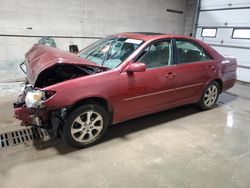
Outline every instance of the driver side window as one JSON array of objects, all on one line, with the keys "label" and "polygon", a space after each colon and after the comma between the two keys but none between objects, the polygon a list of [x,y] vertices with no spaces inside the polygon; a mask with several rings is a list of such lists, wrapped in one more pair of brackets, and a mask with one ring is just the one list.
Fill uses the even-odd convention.
[{"label": "driver side window", "polygon": [[171,65],[172,63],[172,53],[171,42],[168,40],[164,40],[166,41],[159,41],[155,42],[146,48],[139,57],[138,61],[146,64],[147,68],[154,68]]}]

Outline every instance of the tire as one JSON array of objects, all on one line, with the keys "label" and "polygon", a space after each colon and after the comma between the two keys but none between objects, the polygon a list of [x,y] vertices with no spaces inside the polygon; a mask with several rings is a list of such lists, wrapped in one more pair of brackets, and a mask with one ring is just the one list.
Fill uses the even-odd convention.
[{"label": "tire", "polygon": [[212,109],[215,105],[218,99],[220,91],[220,87],[218,83],[215,81],[214,81],[208,85],[203,94],[200,100],[199,105],[202,110],[207,110]]},{"label": "tire", "polygon": [[83,148],[88,147],[95,144],[99,142],[104,135],[107,129],[109,122],[109,117],[107,111],[101,106],[97,104],[87,104],[89,105],[84,105],[76,109],[71,113],[69,115],[66,119],[63,128],[62,137],[63,135],[63,140],[69,145],[76,148]]}]

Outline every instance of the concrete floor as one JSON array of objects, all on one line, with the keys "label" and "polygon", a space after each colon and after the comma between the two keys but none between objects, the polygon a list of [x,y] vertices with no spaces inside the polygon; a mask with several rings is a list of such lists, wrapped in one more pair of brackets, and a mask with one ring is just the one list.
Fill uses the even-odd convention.
[{"label": "concrete floor", "polygon": [[[190,105],[140,118],[110,127],[104,141],[99,144],[83,150],[77,150],[70,148],[54,138],[46,143],[29,143],[8,148],[0,151],[0,187],[94,187],[169,187],[180,188],[187,187],[208,188],[217,187],[221,188],[238,187],[250,187],[250,91],[250,86],[244,86],[243,90],[239,84],[234,89],[229,91],[234,94],[224,93],[220,96],[217,107],[209,111],[199,112],[195,106]],[[18,122],[11,118],[11,101],[16,95],[13,93],[5,98],[1,97],[0,106],[0,132],[18,129]],[[237,93],[244,93],[243,97],[237,96]]]}]

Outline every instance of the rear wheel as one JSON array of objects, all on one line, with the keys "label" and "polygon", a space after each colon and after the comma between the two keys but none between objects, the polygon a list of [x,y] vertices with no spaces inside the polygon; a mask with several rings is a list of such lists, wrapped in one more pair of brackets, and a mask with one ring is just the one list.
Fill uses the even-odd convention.
[{"label": "rear wheel", "polygon": [[106,131],[108,125],[109,119],[107,111],[101,106],[97,104],[88,104],[90,105],[85,105],[78,108],[73,111],[67,118],[65,122],[65,124],[63,128],[63,138],[65,142],[71,146],[78,148],[82,148],[90,146],[98,142],[102,138]]},{"label": "rear wheel", "polygon": [[219,85],[217,82],[213,81],[212,83],[208,85],[208,86],[204,92],[201,99],[199,103],[199,105],[203,110],[207,110],[213,108],[215,105],[218,99],[219,94],[220,90]]}]

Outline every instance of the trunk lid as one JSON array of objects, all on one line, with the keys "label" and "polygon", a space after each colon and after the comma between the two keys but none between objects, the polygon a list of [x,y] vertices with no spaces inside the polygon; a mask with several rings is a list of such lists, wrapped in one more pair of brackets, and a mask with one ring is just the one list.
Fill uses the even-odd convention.
[{"label": "trunk lid", "polygon": [[229,56],[225,56],[225,59],[221,62],[222,66],[222,79],[224,82],[232,80],[236,80],[237,75],[236,74],[237,66],[237,62],[236,58]]},{"label": "trunk lid", "polygon": [[225,58],[222,62],[222,69],[223,73],[236,72],[237,66],[237,61],[235,57],[229,56],[224,56]]},{"label": "trunk lid", "polygon": [[80,58],[80,57],[75,54],[70,53],[59,49],[50,47],[45,45],[37,44],[36,44],[25,54],[26,64],[27,78],[30,84],[34,85],[37,79],[39,74],[46,69],[47,69],[57,64],[62,64],[60,63],[67,64],[83,65],[99,67],[105,68],[104,67],[96,65],[96,64],[88,60]]}]

